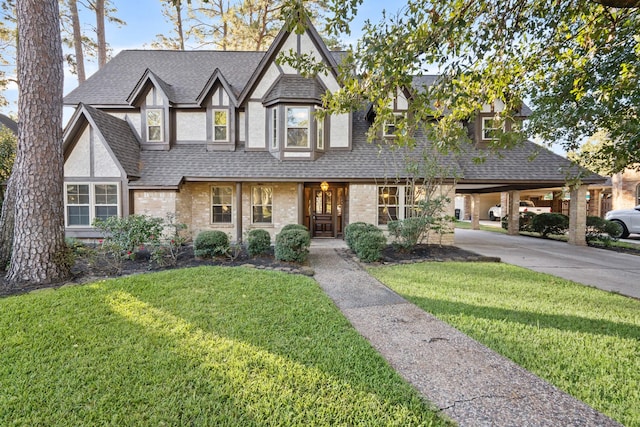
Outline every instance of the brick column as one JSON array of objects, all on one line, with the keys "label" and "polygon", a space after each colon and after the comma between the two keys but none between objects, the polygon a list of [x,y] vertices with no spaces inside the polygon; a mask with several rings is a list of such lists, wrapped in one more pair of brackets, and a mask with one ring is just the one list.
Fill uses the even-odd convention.
[{"label": "brick column", "polygon": [[504,206],[502,212],[504,215],[504,207],[509,208],[507,209],[508,221],[508,235],[519,235],[519,214],[520,192],[517,190],[512,190],[508,192],[508,197],[509,201],[508,205]]},{"label": "brick column", "polygon": [[479,194],[475,193],[471,195],[471,228],[474,230],[480,230],[480,225],[479,221],[480,211]]},{"label": "brick column", "polygon": [[586,220],[587,212],[586,199],[587,185],[579,185],[571,188],[570,197],[569,222],[568,243],[573,245],[582,246],[586,246]]}]

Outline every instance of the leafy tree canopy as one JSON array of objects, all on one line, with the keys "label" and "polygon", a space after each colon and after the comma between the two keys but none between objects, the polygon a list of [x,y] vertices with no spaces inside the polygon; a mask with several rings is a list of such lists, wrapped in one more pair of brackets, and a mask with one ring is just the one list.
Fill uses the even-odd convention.
[{"label": "leafy tree canopy", "polygon": [[[399,143],[410,143],[413,130],[422,122],[427,133],[445,149],[455,149],[468,139],[461,124],[470,119],[485,105],[505,105],[505,111],[495,118],[501,120],[517,117],[524,99],[531,104],[534,111],[527,126],[505,134],[492,143],[492,148],[508,148],[525,138],[538,136],[546,141],[558,143],[568,151],[577,149],[584,140],[598,131],[605,131],[613,143],[603,145],[600,155],[617,169],[640,163],[640,88],[637,81],[640,68],[640,12],[638,8],[608,6],[616,0],[599,2],[574,0],[409,0],[397,14],[384,14],[379,23],[367,22],[363,30],[363,36],[348,54],[339,72],[344,89],[325,98],[329,112],[352,110],[372,101],[377,111],[376,128],[391,117],[390,102],[398,88],[415,88],[410,113],[397,127]],[[345,33],[362,0],[330,0],[330,9],[334,16],[329,21],[329,34]],[[285,60],[303,70],[318,72],[309,59],[290,55]],[[301,0],[289,0],[288,8],[294,29],[303,4]],[[412,75],[437,74],[441,77],[416,89]],[[637,2],[621,1],[636,6]],[[441,120],[425,120],[434,117]]]}]

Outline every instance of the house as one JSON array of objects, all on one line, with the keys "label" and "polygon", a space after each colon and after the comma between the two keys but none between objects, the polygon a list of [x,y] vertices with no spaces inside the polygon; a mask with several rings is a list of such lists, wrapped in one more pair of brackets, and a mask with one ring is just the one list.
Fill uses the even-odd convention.
[{"label": "house", "polygon": [[[329,51],[313,26],[300,35],[282,30],[267,52],[124,50],[66,97],[64,102],[77,108],[64,133],[66,234],[80,238],[98,237],[91,221],[113,215],[146,214],[163,217],[172,213],[195,234],[203,230],[222,230],[238,241],[252,228],[265,228],[274,237],[284,225],[292,223],[306,224],[314,237],[341,237],[346,224],[362,221],[384,226],[389,219],[403,218],[414,203],[404,184],[407,173],[396,151],[385,148],[386,137],[392,138],[392,123],[386,128],[380,144],[368,143],[365,135],[370,126],[371,110],[320,117],[313,114],[322,108],[321,94],[340,88],[335,70],[342,53]],[[522,146],[479,164],[472,161],[478,146],[471,146],[465,158],[443,155],[438,158],[448,171],[439,188],[453,200],[445,209],[452,216],[454,194],[509,190],[516,199],[520,189],[564,185],[569,161],[543,149],[535,160],[529,161],[532,152],[541,148],[529,141]],[[310,53],[330,66],[330,73],[304,79],[296,70],[275,60],[280,52]],[[489,107],[468,124],[471,134],[481,141],[489,135],[491,111]],[[407,110],[412,88],[401,88],[393,106],[398,115]],[[598,175],[588,175],[583,181],[599,181]],[[416,77],[417,86],[433,77]],[[426,147],[431,144],[422,137],[421,144]],[[453,236],[447,236],[445,243],[453,243]]]}]

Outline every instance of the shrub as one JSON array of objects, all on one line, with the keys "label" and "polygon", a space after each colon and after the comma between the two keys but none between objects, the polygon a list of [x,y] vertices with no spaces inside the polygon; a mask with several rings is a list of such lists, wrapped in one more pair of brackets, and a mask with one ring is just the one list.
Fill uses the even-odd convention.
[{"label": "shrub", "polygon": [[307,227],[303,225],[299,224],[286,224],[281,230],[281,231],[292,230],[290,229],[300,230],[304,231],[308,233],[309,231]]},{"label": "shrub", "polygon": [[381,257],[383,249],[387,246],[387,240],[382,231],[377,228],[374,230],[368,230],[363,232],[358,235],[355,245],[355,252],[359,259],[364,262],[373,262],[378,261]]},{"label": "shrub", "polygon": [[265,254],[269,252],[271,244],[271,237],[268,231],[261,229],[254,229],[249,231],[247,241],[248,239],[248,245],[247,249],[250,256],[257,256]]},{"label": "shrub", "polygon": [[428,232],[433,219],[426,217],[411,217],[401,220],[391,221],[387,224],[390,235],[394,237],[393,245],[404,250],[409,250],[414,247],[419,243],[421,243]]},{"label": "shrub", "polygon": [[162,239],[157,239],[149,244],[148,248],[150,252],[150,261],[154,262],[159,266],[164,266],[168,264],[174,266],[176,265],[180,255],[184,250],[184,245],[188,239],[188,234],[184,231],[188,228],[186,224],[176,222],[175,214],[169,212],[164,221],[164,225],[165,231]]},{"label": "shrub", "polygon": [[356,222],[346,226],[344,231],[344,235],[345,241],[349,247],[353,252],[356,252],[356,247],[355,245],[359,235],[367,231],[371,231],[380,230],[372,224],[361,222]]},{"label": "shrub", "polygon": [[542,213],[533,216],[531,227],[532,231],[539,233],[544,237],[546,237],[550,234],[561,235],[565,233],[569,226],[569,220],[567,216],[559,213]]},{"label": "shrub", "polygon": [[[533,219],[536,215],[535,213],[531,212],[519,212],[519,231],[526,231],[528,232],[533,231],[532,225]],[[509,221],[508,215],[504,215],[506,216],[502,217],[501,224],[502,228],[506,230],[508,229],[508,219]]]},{"label": "shrub", "polygon": [[280,261],[293,262],[304,262],[306,259],[309,252],[310,240],[310,235],[306,228],[304,230],[297,228],[289,228],[276,235],[275,246],[275,258]]},{"label": "shrub", "polygon": [[204,231],[199,233],[194,242],[194,254],[199,257],[209,257],[224,256],[228,253],[230,246],[229,238],[227,234],[218,230],[211,230],[209,231]]},{"label": "shrub", "polygon": [[587,242],[601,241],[606,246],[610,246],[612,242],[616,241],[621,231],[621,225],[615,222],[606,220],[600,217],[594,216],[588,216],[586,223],[587,227],[586,234],[586,238]]},{"label": "shrub", "polygon": [[102,232],[105,242],[130,256],[138,249],[148,243],[158,240],[163,231],[163,219],[144,215],[132,215],[125,217],[110,217],[105,220],[95,220],[93,225]]}]

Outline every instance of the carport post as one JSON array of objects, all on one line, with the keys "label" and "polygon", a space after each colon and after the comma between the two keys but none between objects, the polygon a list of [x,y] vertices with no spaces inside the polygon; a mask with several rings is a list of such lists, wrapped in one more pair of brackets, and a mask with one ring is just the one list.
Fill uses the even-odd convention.
[{"label": "carport post", "polygon": [[569,221],[568,243],[573,245],[582,246],[586,246],[586,221],[587,213],[586,196],[588,185],[576,185],[571,187],[570,194]]},{"label": "carport post", "polygon": [[508,213],[508,235],[519,235],[519,215],[520,193],[518,190],[512,190],[507,193],[509,193],[509,201],[507,215]]},{"label": "carport post", "polygon": [[471,196],[471,228],[474,230],[480,230],[480,209],[479,194],[473,193]]}]

